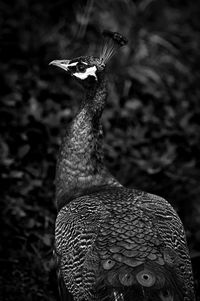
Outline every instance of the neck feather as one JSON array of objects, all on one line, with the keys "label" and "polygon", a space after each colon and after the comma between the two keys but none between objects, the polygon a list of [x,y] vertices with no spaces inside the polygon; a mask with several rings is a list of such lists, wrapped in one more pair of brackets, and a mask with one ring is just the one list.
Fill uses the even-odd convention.
[{"label": "neck feather", "polygon": [[86,190],[91,187],[106,185],[120,185],[110,174],[105,167],[103,160],[104,160],[102,146],[102,130],[100,120],[101,115],[104,108],[107,96],[107,88],[105,79],[103,76],[92,89],[87,89],[86,97],[81,106],[80,110],[72,122],[63,139],[61,146],[57,163],[56,178],[56,196],[58,207],[60,207],[59,200],[62,199],[64,194],[68,200],[79,194],[77,192]]}]

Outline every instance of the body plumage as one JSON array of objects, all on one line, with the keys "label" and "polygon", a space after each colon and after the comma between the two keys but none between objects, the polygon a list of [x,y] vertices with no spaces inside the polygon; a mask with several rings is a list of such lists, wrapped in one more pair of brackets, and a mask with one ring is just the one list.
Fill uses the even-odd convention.
[{"label": "body plumage", "polygon": [[112,51],[104,47],[103,56],[99,58],[89,57],[82,57],[69,61],[52,61],[53,64],[69,72],[83,84],[86,90],[86,96],[78,113],[67,131],[60,148],[57,165],[56,180],[56,198],[58,210],[55,231],[55,256],[57,262],[61,296],[62,300],[67,300],[67,294],[71,293],[74,301],[101,301],[105,300],[122,301],[132,300],[137,301],[157,301],[195,301],[191,265],[183,227],[178,216],[170,204],[162,198],[145,192],[125,188],[112,176],[105,166],[102,148],[102,131],[100,119],[107,97],[107,90],[105,70],[105,65],[115,49],[115,45],[121,46],[125,45],[125,39],[117,33],[107,33],[107,37],[113,41]]}]

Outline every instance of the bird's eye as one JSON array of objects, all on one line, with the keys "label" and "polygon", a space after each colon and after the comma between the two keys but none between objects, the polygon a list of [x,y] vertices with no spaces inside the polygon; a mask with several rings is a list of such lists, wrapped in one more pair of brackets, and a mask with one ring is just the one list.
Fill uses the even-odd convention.
[{"label": "bird's eye", "polygon": [[86,69],[87,67],[88,66],[82,63],[78,63],[77,66],[77,71],[80,72],[84,72]]}]

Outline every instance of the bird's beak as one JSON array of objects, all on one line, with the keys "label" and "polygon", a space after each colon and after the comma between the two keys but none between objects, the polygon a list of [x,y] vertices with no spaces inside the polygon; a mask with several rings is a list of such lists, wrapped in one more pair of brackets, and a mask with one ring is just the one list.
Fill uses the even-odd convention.
[{"label": "bird's beak", "polygon": [[49,65],[53,65],[61,68],[65,70],[65,71],[69,71],[68,67],[70,62],[70,60],[54,60],[50,62]]}]

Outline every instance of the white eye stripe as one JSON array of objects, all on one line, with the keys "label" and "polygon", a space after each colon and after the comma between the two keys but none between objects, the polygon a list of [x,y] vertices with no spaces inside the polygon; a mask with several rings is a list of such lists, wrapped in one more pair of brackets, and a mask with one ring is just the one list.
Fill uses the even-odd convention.
[{"label": "white eye stripe", "polygon": [[92,66],[94,67],[87,68],[85,72],[83,74],[82,72],[80,73],[77,72],[73,74],[73,75],[82,80],[86,79],[88,76],[94,76],[97,81],[96,70],[97,70],[96,66]]},{"label": "white eye stripe", "polygon": [[[71,67],[72,66],[76,66],[79,62],[74,62],[67,65]],[[88,64],[85,62],[81,62],[82,63],[86,65]]]},{"label": "white eye stripe", "polygon": [[68,64],[68,67],[75,66],[79,63],[77,62],[72,63]]}]

